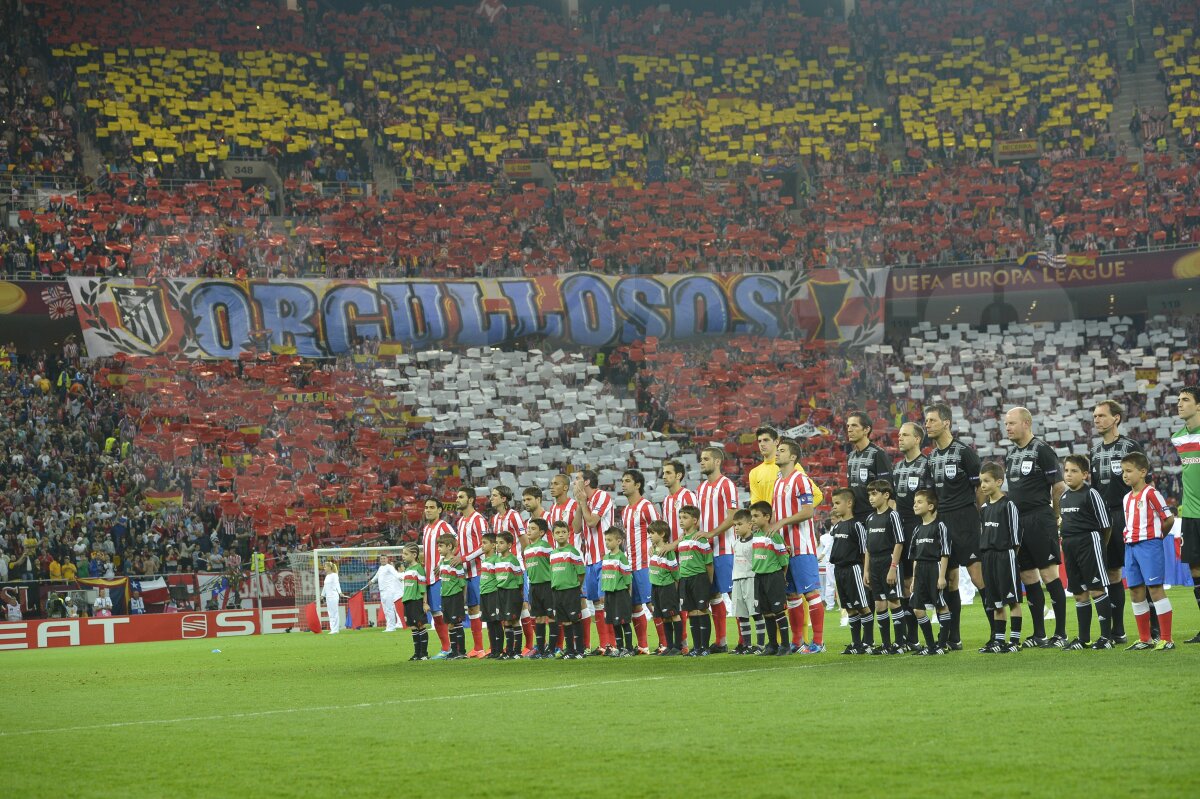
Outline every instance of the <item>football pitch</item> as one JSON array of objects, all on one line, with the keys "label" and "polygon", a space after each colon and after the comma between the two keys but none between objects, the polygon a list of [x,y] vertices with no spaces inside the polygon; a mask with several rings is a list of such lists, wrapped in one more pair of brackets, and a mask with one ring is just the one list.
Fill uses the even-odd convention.
[{"label": "football pitch", "polygon": [[[1008,655],[980,655],[973,650],[986,638],[981,610],[964,606],[965,651],[941,657],[839,656],[849,637],[828,614],[828,654],[818,656],[590,659],[584,661],[406,662],[412,650],[408,632],[351,631],[335,637],[310,633],[1,653],[5,690],[0,729],[4,797],[147,797],[672,796],[787,797],[810,796],[1195,796],[1200,784],[1196,741],[1200,696],[1200,645],[1180,645],[1172,652],[1034,650]],[[1200,619],[1190,588],[1171,590],[1177,642],[1196,633]],[[1068,602],[1068,633],[1075,632],[1074,609]]]}]

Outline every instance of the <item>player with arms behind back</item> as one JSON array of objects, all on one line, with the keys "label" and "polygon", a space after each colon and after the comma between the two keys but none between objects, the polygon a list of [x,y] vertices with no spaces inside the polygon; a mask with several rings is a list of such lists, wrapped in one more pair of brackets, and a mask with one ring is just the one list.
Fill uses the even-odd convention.
[{"label": "player with arms behind back", "polygon": [[[1004,468],[996,463],[985,463],[980,470],[980,493],[984,501],[980,509],[982,565],[984,585],[984,604],[992,614],[992,640],[978,651],[987,654],[1020,652],[1022,627],[1021,598],[1017,560],[1017,553],[1021,540],[1017,509],[1002,491],[1004,480]],[[1011,640],[1005,640],[1006,608]]]}]

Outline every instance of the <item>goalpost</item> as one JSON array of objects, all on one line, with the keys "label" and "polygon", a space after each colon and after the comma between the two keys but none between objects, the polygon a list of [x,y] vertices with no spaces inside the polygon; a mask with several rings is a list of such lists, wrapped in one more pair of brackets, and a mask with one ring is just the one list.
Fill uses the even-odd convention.
[{"label": "goalpost", "polygon": [[[381,546],[373,547],[326,548],[290,553],[289,558],[295,582],[295,604],[298,609],[314,601],[323,613],[323,602],[320,595],[323,565],[329,560],[337,563],[342,593],[350,596],[365,588],[378,569],[380,555],[390,555],[398,571],[402,570],[401,556],[404,546]],[[380,598],[377,583],[372,583],[364,593],[364,599],[369,602],[378,602]]]}]

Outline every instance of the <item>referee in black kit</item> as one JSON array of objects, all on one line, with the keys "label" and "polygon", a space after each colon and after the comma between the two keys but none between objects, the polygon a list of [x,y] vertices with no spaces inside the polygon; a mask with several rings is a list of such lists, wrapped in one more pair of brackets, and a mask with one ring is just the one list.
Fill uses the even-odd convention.
[{"label": "referee in black kit", "polygon": [[[925,408],[925,430],[935,446],[929,453],[925,484],[933,487],[938,503],[938,520],[944,523],[949,533],[950,549],[947,572],[947,585],[944,596],[951,618],[948,645],[952,650],[961,650],[961,596],[959,592],[959,566],[966,566],[976,589],[982,594],[984,587],[981,559],[981,525],[978,507],[978,490],[981,461],[976,451],[952,434],[952,411],[946,404],[937,403]],[[992,617],[985,604],[981,602],[990,629]]]},{"label": "referee in black kit", "polygon": [[884,450],[871,442],[870,435],[873,425],[869,416],[862,412],[854,411],[847,416],[846,425],[847,439],[852,448],[847,460],[848,486],[854,494],[853,513],[855,521],[865,524],[867,517],[874,511],[868,499],[868,486],[871,482],[881,479],[891,482],[891,461]]},{"label": "referee in black kit", "polygon": [[[1005,461],[1008,495],[1017,507],[1022,538],[1018,559],[1021,580],[1024,586],[1035,632],[1022,643],[1027,648],[1066,647],[1066,595],[1059,574],[1060,553],[1058,523],[1060,515],[1059,502],[1065,488],[1057,455],[1049,445],[1032,434],[1033,417],[1026,407],[1014,407],[1006,413],[1004,423],[1007,436],[1012,443]],[[1045,600],[1040,583],[1044,583],[1052,601],[1055,619],[1055,634],[1048,639],[1045,634]]]},{"label": "referee in black kit", "polygon": [[[1127,640],[1124,623],[1126,593],[1123,581],[1123,567],[1125,558],[1124,530],[1125,526],[1123,498],[1130,491],[1122,478],[1121,460],[1132,452],[1144,452],[1144,448],[1137,442],[1119,432],[1119,427],[1123,420],[1124,407],[1115,400],[1105,399],[1098,402],[1093,411],[1093,423],[1100,440],[1091,449],[1090,483],[1102,498],[1111,522],[1111,531],[1105,542],[1104,554],[1107,571],[1109,600],[1112,608],[1112,634],[1114,643],[1124,644]],[[1153,622],[1157,625],[1151,604]],[[1157,633],[1152,630],[1153,637],[1157,640]]]}]

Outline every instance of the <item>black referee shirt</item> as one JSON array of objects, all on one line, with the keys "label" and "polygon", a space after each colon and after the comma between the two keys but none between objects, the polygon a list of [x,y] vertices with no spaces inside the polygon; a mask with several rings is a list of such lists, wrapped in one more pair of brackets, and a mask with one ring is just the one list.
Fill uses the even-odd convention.
[{"label": "black referee shirt", "polygon": [[885,452],[875,444],[871,443],[861,451],[852,450],[847,460],[848,485],[854,493],[854,501],[853,512],[856,518],[861,518],[872,512],[873,509],[868,500],[867,484],[878,479],[890,480],[892,464]]},{"label": "black referee shirt", "polygon": [[1060,480],[1060,465],[1055,451],[1040,439],[1034,436],[1025,447],[1012,446],[1006,457],[1006,473],[1008,485],[1008,495],[1021,513],[1051,506],[1051,487]]},{"label": "black referee shirt", "polygon": [[833,539],[830,550],[829,560],[834,566],[862,565],[866,551],[867,539],[866,530],[862,524],[852,519],[838,522],[831,528],[830,533]]},{"label": "black referee shirt", "polygon": [[981,462],[976,451],[954,437],[945,449],[934,448],[928,457],[926,483],[932,486],[937,494],[939,510],[948,511],[962,509],[976,504],[976,490],[978,485]]},{"label": "black referee shirt", "polygon": [[1089,534],[1094,531],[1103,531],[1109,528],[1111,523],[1102,496],[1086,484],[1079,489],[1073,490],[1068,488],[1063,494],[1060,501],[1060,509],[1062,520],[1061,534],[1065,536]]},{"label": "black referee shirt", "polygon": [[1122,478],[1121,459],[1132,452],[1144,452],[1142,445],[1121,434],[1110,444],[1104,444],[1102,440],[1093,446],[1091,453],[1091,463],[1090,476],[1091,486],[1100,493],[1106,507],[1111,510],[1122,508],[1123,498],[1130,491]]},{"label": "black referee shirt", "polygon": [[995,501],[983,504],[980,509],[981,527],[981,549],[985,551],[992,550],[1006,550],[1019,548],[1021,540],[1019,522],[1016,506],[1006,495]]},{"label": "black referee shirt", "polygon": [[912,543],[910,553],[911,559],[918,561],[937,561],[949,554],[950,549],[948,532],[944,524],[936,519],[928,524],[920,524],[912,531]]},{"label": "black referee shirt", "polygon": [[920,453],[914,460],[908,461],[902,458],[894,463],[892,470],[892,479],[895,493],[896,509],[905,525],[905,530],[911,529],[910,520],[914,523],[916,518],[913,509],[913,500],[915,492],[924,486],[929,458]]}]

